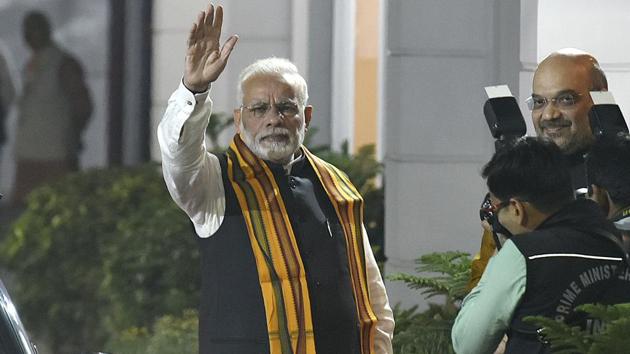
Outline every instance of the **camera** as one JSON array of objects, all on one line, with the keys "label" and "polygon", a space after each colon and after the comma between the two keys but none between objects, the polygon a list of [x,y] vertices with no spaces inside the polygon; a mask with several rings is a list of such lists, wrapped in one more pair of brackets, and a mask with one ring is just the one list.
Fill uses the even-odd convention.
[{"label": "camera", "polygon": [[495,150],[501,149],[504,145],[525,135],[526,131],[526,125],[522,114],[515,98],[511,93],[507,85],[500,85],[498,86],[490,86],[485,88],[489,98],[485,103],[483,107],[483,111],[491,134],[495,141]]},{"label": "camera", "polygon": [[[492,86],[485,87],[488,98],[484,105],[483,109],[484,115],[492,136],[495,140],[495,151],[499,150],[513,141],[525,135],[526,131],[526,125],[522,114],[515,98],[511,93],[507,85]],[[492,233],[497,249],[500,249],[505,239],[510,237],[511,233],[502,226],[498,221],[495,209],[490,200],[489,192],[484,198],[481,204],[479,212],[481,221],[487,221],[493,229]]]},{"label": "camera", "polygon": [[592,91],[590,94],[594,104],[588,112],[590,128],[595,138],[599,139],[606,136],[614,136],[621,132],[625,133],[629,132],[628,127],[619,106],[615,103],[611,91]]}]

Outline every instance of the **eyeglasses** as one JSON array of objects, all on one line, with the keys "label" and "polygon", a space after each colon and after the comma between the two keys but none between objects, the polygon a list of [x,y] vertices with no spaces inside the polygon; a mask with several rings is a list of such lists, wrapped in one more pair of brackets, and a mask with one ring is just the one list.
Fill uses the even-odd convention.
[{"label": "eyeglasses", "polygon": [[534,95],[533,94],[525,100],[526,103],[530,111],[539,110],[544,108],[547,104],[551,102],[555,103],[558,107],[565,108],[571,107],[576,104],[582,94],[574,93],[570,92],[566,92],[559,95],[553,98],[547,98],[542,96]]},{"label": "eyeglasses", "polygon": [[299,113],[299,107],[297,103],[289,101],[281,102],[272,105],[268,103],[263,102],[254,104],[249,106],[241,106],[241,109],[244,109],[255,118],[260,119],[266,116],[269,111],[275,106],[276,111],[282,118],[289,117],[293,117]]}]

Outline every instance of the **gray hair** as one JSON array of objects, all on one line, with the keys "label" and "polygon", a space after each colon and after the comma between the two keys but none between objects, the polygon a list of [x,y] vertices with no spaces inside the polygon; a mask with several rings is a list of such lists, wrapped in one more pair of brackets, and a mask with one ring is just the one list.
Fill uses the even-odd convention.
[{"label": "gray hair", "polygon": [[270,58],[260,59],[249,65],[240,73],[239,80],[237,87],[237,96],[238,102],[242,104],[244,95],[243,90],[243,84],[249,79],[255,76],[264,75],[277,76],[279,75],[284,77],[295,89],[299,105],[305,106],[308,99],[308,91],[305,79],[300,75],[296,66],[289,59],[274,57],[268,57]]}]

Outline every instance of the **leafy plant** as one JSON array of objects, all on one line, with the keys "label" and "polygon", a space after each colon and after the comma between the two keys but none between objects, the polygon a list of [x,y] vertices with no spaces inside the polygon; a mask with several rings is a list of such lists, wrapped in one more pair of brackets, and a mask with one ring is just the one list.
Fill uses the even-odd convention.
[{"label": "leafy plant", "polygon": [[463,300],[467,293],[466,287],[470,274],[470,266],[471,262],[470,255],[466,253],[455,251],[450,251],[442,253],[431,253],[420,257],[414,262],[417,264],[416,271],[420,273],[436,273],[439,275],[425,276],[418,276],[401,273],[393,274],[387,278],[391,280],[404,282],[412,289],[423,290],[420,292],[428,298],[438,295],[447,295],[447,300],[452,303],[458,300]]},{"label": "leafy plant", "polygon": [[114,334],[105,346],[106,350],[112,353],[139,354],[144,354],[149,345],[151,335],[146,327],[133,327],[122,331],[118,334]]},{"label": "leafy plant", "polygon": [[442,306],[435,304],[430,304],[429,309],[421,313],[417,313],[417,305],[407,310],[401,310],[398,304],[394,308],[394,316],[396,320],[396,324],[393,342],[394,352],[398,354],[445,354],[454,353],[451,346],[450,333],[450,329],[452,325],[452,314]]},{"label": "leafy plant", "polygon": [[13,289],[25,325],[42,337],[47,337],[54,352],[77,352],[100,349],[111,333],[133,326],[150,326],[158,316],[180,312],[197,304],[198,292],[198,253],[190,222],[171,200],[165,188],[158,164],[149,164],[137,168],[100,170],[94,170],[70,175],[57,182],[38,188],[29,195],[26,210],[12,226],[0,246],[0,258],[3,264],[17,278]]},{"label": "leafy plant", "polygon": [[[321,152],[331,150],[330,146],[325,144],[315,145],[314,141],[314,137],[320,129],[314,126],[310,126],[306,131],[303,143],[303,145],[308,147],[308,148],[313,154],[317,155]],[[345,145],[347,148],[347,143]]]},{"label": "leafy plant", "polygon": [[213,152],[221,152],[226,149],[219,144],[219,137],[222,133],[226,129],[234,124],[234,119],[232,115],[225,113],[212,113],[209,120],[209,123],[206,129],[206,135],[211,145],[209,150]]},{"label": "leafy plant", "polygon": [[417,306],[403,311],[397,304],[394,309],[394,316],[396,320],[395,332],[393,341],[394,351],[400,354],[438,354],[453,353],[450,337],[451,328],[457,313],[456,304],[462,300],[467,293],[466,286],[470,273],[471,255],[461,252],[452,251],[441,253],[433,253],[422,256],[416,260],[416,271],[424,275],[413,275],[401,273],[389,275],[388,279],[395,281],[404,281],[408,287],[419,290],[427,299],[440,295],[446,297],[443,304],[429,304],[429,308],[423,312],[417,312]]},{"label": "leafy plant", "polygon": [[630,333],[630,304],[602,305],[585,304],[577,307],[576,310],[583,311],[588,314],[590,318],[601,321],[603,326],[599,327],[599,332],[574,326],[570,326],[562,322],[558,322],[553,319],[540,316],[525,317],[525,321],[543,328],[542,333],[549,342],[554,353],[588,354],[607,353],[626,353],[630,345],[630,337],[626,334]]},{"label": "leafy plant", "polygon": [[168,315],[157,319],[151,330],[144,327],[140,328],[134,327],[123,331],[112,339],[106,347],[108,351],[114,353],[137,354],[190,354],[198,352],[198,339],[197,335],[198,321],[198,315],[196,310],[184,310],[182,315],[178,316]]}]

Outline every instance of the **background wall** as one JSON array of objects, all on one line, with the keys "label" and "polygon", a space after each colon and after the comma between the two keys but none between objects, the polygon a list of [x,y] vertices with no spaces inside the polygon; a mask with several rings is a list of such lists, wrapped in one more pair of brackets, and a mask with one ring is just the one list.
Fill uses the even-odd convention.
[{"label": "background wall", "polygon": [[[414,272],[413,260],[423,254],[435,251],[459,250],[473,253],[478,249],[481,232],[478,209],[485,192],[479,173],[482,164],[488,160],[494,146],[482,110],[486,97],[483,87],[505,82],[514,90],[518,88],[519,7],[517,2],[482,0],[438,1],[428,0],[414,1],[385,1],[384,14],[382,123],[384,138],[385,185],[386,195],[386,253],[389,258],[387,272]],[[402,302],[406,305],[422,302],[418,292],[410,290],[400,283],[387,283],[392,303]]]}]

